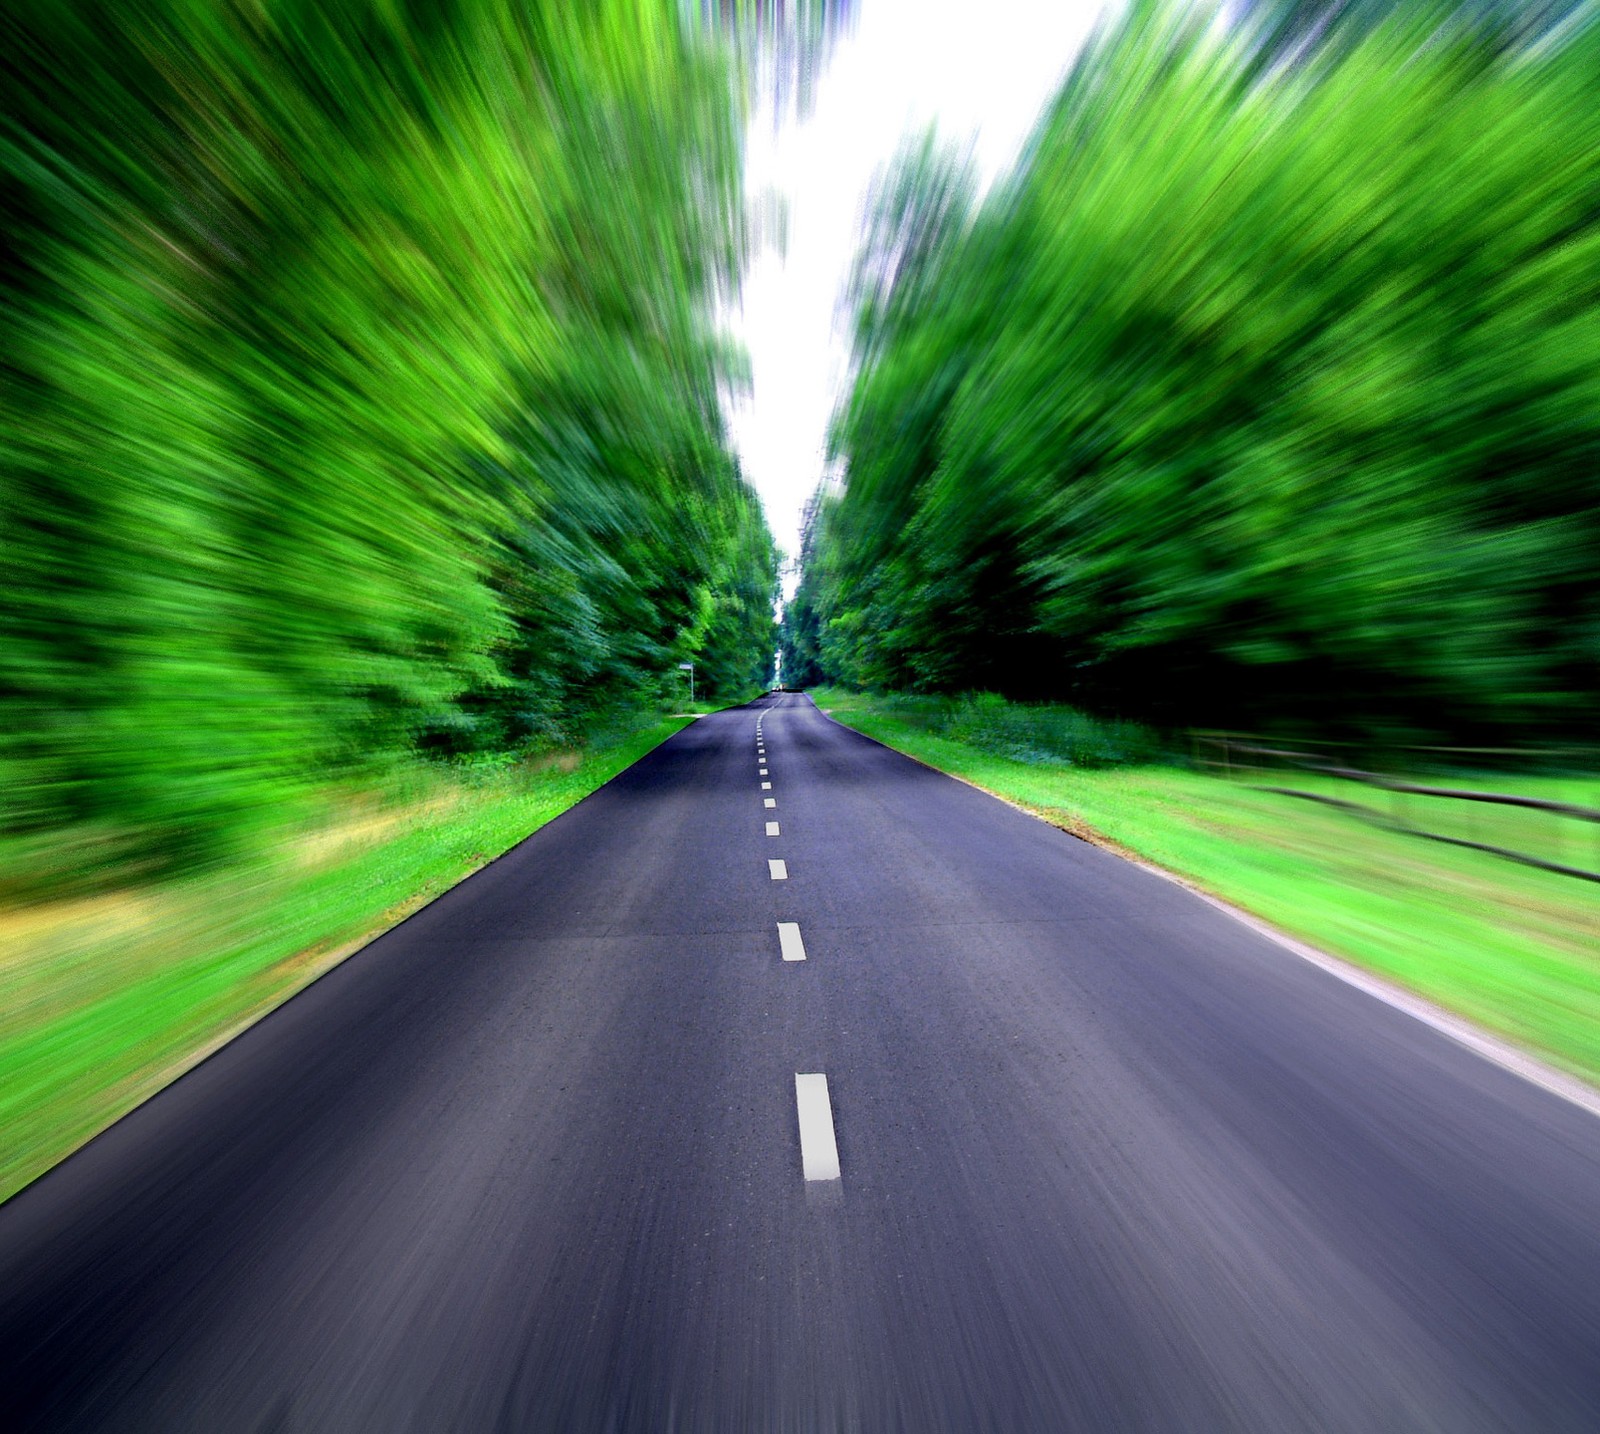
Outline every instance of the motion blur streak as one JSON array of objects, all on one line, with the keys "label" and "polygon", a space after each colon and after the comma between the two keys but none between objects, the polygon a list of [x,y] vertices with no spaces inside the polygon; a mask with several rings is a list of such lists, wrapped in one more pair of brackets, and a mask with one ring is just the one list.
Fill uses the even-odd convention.
[{"label": "motion blur streak", "polygon": [[693,659],[702,695],[754,691],[770,669],[776,556],[761,511],[726,449],[718,401],[734,369],[707,316],[737,276],[744,238],[739,175],[743,63],[731,29],[650,0],[553,5],[476,0],[432,4],[93,0],[67,5],[20,0],[0,22],[7,98],[3,120],[5,382],[0,412],[6,598],[0,652],[0,860],[10,894],[53,892],[82,881],[192,869],[227,857],[336,775],[379,771],[411,752],[450,755],[572,741],[618,707],[656,702]]},{"label": "motion blur streak", "polygon": [[988,689],[1172,723],[1263,725],[1273,721],[1501,740],[1574,734],[1593,718],[1600,650],[1600,106],[1600,31],[1594,6],[1272,5],[1227,14],[1138,0],[1083,53],[1012,175],[977,203],[970,174],[931,142],[909,149],[884,182],[857,275],[856,381],[834,430],[844,489],[823,491],[808,530],[803,583],[786,618],[784,678],[930,690]]}]

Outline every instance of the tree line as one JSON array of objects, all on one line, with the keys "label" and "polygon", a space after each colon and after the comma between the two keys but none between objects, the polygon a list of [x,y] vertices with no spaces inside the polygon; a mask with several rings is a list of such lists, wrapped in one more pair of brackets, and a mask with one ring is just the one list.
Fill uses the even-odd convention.
[{"label": "tree line", "polygon": [[0,524],[6,595],[0,651],[0,810],[14,882],[29,864],[163,870],[223,855],[313,787],[406,758],[575,741],[617,709],[660,701],[693,659],[703,694],[736,699],[768,680],[777,559],[759,504],[728,451],[718,397],[739,366],[711,325],[712,309],[736,284],[743,243],[739,158],[745,81],[737,48],[683,7],[638,0],[563,5],[461,0],[430,4],[85,0],[65,6],[23,1],[1,23],[7,95],[0,123],[5,384],[0,389]]},{"label": "tree line", "polygon": [[820,494],[782,636],[785,680],[921,691],[988,690],[1176,725],[1291,726],[1504,741],[1592,732],[1600,657],[1600,38],[1592,6],[1364,7],[1342,27],[1338,7],[1264,6],[1264,20],[1225,27],[1192,8],[1140,0],[1084,50],[1012,173],[980,199],[971,172],[930,139],[908,150],[880,186],[856,272],[855,378],[834,426],[843,486]]}]

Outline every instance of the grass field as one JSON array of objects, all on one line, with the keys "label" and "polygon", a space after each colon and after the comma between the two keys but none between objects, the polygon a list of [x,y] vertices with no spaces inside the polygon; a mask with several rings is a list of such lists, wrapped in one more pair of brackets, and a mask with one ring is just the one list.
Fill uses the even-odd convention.
[{"label": "grass field", "polygon": [[[1329,807],[1254,790],[1254,781],[1283,784],[1283,777],[1219,776],[1151,759],[1134,740],[1135,763],[1077,767],[1018,746],[1021,755],[1005,755],[968,721],[954,738],[929,704],[820,689],[810,695],[836,719],[927,763],[1026,807],[1061,826],[1154,863],[1322,949],[1336,953],[1478,1023],[1588,1080],[1600,1085],[1600,886],[1381,829]],[[1324,778],[1297,777],[1288,784],[1360,800],[1413,824],[1592,868],[1600,867],[1600,828],[1516,809],[1372,792]],[[1462,776],[1458,783],[1600,807],[1600,778]]]},{"label": "grass field", "polygon": [[60,904],[0,910],[0,986],[7,992],[0,1019],[0,1199],[6,1198],[335,964],[583,798],[692,720],[678,715],[593,750],[515,764],[453,770],[421,767],[383,792],[347,791],[331,803],[332,820],[285,837],[252,863],[184,881]]}]

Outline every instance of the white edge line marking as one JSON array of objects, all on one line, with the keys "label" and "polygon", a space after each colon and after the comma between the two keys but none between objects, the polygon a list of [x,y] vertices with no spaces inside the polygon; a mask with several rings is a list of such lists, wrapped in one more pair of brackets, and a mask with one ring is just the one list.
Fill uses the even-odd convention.
[{"label": "white edge line marking", "polygon": [[1280,931],[1248,913],[1189,884],[1175,874],[1134,859],[1132,864],[1190,891],[1193,895],[1294,955],[1432,1029],[1484,1059],[1600,1118],[1600,1093],[1582,1081],[1473,1026],[1470,1022],[1386,981],[1333,954],[1324,952]]},{"label": "white edge line marking", "polygon": [[806,954],[798,923],[778,922],[777,927],[782,957],[784,962],[797,962],[806,960]]},{"label": "white edge line marking", "polygon": [[804,1177],[807,1182],[840,1180],[841,1173],[826,1075],[819,1073],[806,1074],[796,1073],[795,1080],[797,1110]]},{"label": "white edge line marking", "polygon": [[770,837],[776,837],[780,835],[779,821],[769,821],[765,823],[766,835]]},{"label": "white edge line marking", "polygon": [[776,799],[769,797],[764,799],[764,806],[769,809],[776,808]]},{"label": "white edge line marking", "polygon": [[[1286,951],[1322,969],[1331,976],[1427,1026],[1485,1060],[1600,1119],[1600,1089],[1472,1025],[1466,1020],[1333,954],[1309,945],[1235,906],[1200,889],[1180,875],[1075,836],[1104,852],[1180,887]],[[838,721],[818,708],[824,719],[1001,802],[1038,821],[1061,830],[1045,816],[963,778],[945,772]]]},{"label": "white edge line marking", "polygon": [[786,880],[788,876],[785,860],[781,859],[768,859],[769,875],[772,880]]}]

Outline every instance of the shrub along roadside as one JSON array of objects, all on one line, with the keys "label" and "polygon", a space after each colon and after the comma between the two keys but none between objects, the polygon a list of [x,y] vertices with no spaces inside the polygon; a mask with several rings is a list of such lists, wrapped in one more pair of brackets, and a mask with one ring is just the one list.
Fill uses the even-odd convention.
[{"label": "shrub along roadside", "polygon": [[949,738],[986,752],[1024,762],[1050,762],[1092,768],[1160,760],[1164,749],[1156,730],[1135,722],[1098,718],[1064,705],[1014,703],[993,692],[949,697],[917,695],[888,695],[872,699],[875,711],[898,718],[933,735]]},{"label": "shrub along roadside", "polygon": [[[1595,1084],[1600,1077],[1600,893],[1586,883],[1373,828],[1342,812],[1256,791],[1251,786],[1140,757],[1127,765],[1070,766],[1058,759],[1023,760],[985,748],[995,740],[934,730],[918,699],[879,698],[822,687],[810,695],[835,719],[907,754],[1013,802],[1078,835],[1149,861],[1322,949],[1333,952],[1475,1022]],[[1594,780],[1495,777],[1500,789],[1593,804]],[[1527,814],[1503,811],[1477,817],[1509,824],[1506,833],[1489,833],[1506,845],[1537,848]]]},{"label": "shrub along roadside", "polygon": [[180,881],[68,904],[0,911],[0,976],[10,994],[0,1017],[0,1201],[11,1195],[332,967],[610,780],[692,720],[679,715],[616,734],[609,743],[574,752],[446,770],[425,763],[384,791],[346,794],[341,820],[278,842],[258,859]]}]

